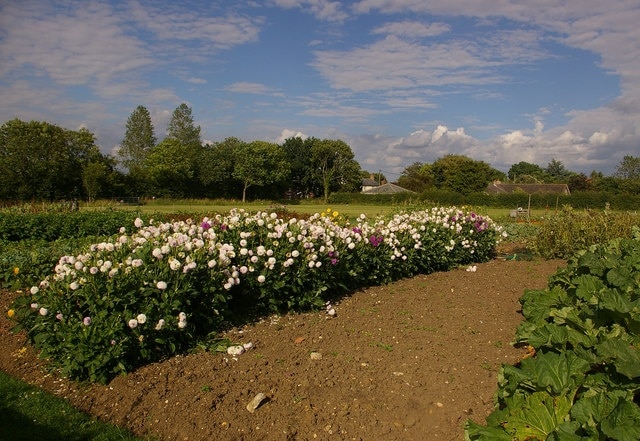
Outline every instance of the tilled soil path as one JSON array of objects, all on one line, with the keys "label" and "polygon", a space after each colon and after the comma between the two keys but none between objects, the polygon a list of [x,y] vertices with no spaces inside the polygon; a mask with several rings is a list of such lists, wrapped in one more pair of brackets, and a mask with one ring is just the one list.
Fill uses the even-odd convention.
[{"label": "tilled soil path", "polygon": [[[254,347],[235,358],[224,353],[194,353],[141,368],[106,385],[79,385],[47,373],[22,335],[12,335],[6,313],[14,293],[0,292],[0,366],[2,370],[68,399],[72,404],[90,414],[125,427],[140,435],[153,435],[162,440],[436,440],[463,440],[463,425],[468,418],[480,422],[492,411],[499,367],[504,363],[514,364],[525,355],[525,349],[510,346],[521,318],[519,300],[525,289],[546,288],[548,277],[566,264],[562,261],[507,261],[498,259],[476,266],[476,272],[461,269],[417,277],[357,292],[333,305],[337,314],[333,317],[324,312],[269,317],[258,323],[232,330],[226,336],[236,343],[252,343]],[[260,392],[266,397],[255,411],[248,412],[246,405]]]}]

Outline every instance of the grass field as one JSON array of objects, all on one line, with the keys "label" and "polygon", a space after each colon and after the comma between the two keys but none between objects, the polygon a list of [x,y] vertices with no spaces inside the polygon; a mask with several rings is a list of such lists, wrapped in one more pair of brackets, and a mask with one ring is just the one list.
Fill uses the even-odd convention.
[{"label": "grass field", "polygon": [[100,422],[77,410],[64,400],[14,378],[0,371],[0,441],[30,441],[34,440],[45,441],[134,441],[142,439],[134,436],[127,431],[118,427]]},{"label": "grass field", "polygon": [[[305,201],[289,204],[274,203],[269,201],[246,202],[226,200],[158,200],[148,202],[143,205],[137,205],[115,204],[109,201],[101,201],[88,205],[81,206],[85,210],[110,208],[119,210],[138,211],[142,213],[181,213],[209,215],[216,213],[224,213],[234,208],[243,208],[251,212],[277,209],[297,213],[312,214],[329,210],[336,211],[346,218],[353,219],[364,213],[370,218],[395,212],[409,208],[416,208],[416,206],[400,205],[346,204],[326,204],[316,201]],[[510,216],[511,209],[501,208],[469,207],[469,209],[483,215],[487,215],[498,222],[515,221]],[[532,210],[528,218],[536,218],[553,213],[543,210]],[[527,216],[521,216],[519,220],[527,220]]]}]

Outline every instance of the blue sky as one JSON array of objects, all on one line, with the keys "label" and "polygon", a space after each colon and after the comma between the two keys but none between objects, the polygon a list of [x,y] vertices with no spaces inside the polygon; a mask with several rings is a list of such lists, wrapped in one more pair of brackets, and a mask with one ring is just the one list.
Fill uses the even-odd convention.
[{"label": "blue sky", "polygon": [[73,130],[84,126],[94,133],[103,152],[114,153],[123,137],[127,118],[138,104],[149,108],[158,138],[163,138],[172,111],[183,102],[189,105],[206,141],[220,141],[231,135],[247,141],[257,139],[280,142],[291,136],[342,139],[350,145],[363,169],[373,172],[381,170],[392,180],[413,162],[431,162],[447,154],[463,154],[506,172],[514,164],[524,160],[545,167],[553,158],[562,161],[569,170],[589,174],[593,169],[611,175],[625,155],[640,156],[640,3],[636,0],[383,0],[331,1],[327,0],[113,1],[4,1],[0,2],[0,124],[13,118],[47,121]]}]

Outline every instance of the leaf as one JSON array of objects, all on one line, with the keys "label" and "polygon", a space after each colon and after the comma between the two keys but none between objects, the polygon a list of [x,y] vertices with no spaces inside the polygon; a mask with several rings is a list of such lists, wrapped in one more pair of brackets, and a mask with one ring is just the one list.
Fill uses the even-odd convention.
[{"label": "leaf", "polygon": [[590,364],[584,360],[581,359],[571,352],[566,352],[559,354],[549,352],[536,356],[538,357],[523,360],[522,365],[522,370],[530,372],[533,381],[537,384],[540,389],[546,389],[557,394],[577,389],[584,378],[584,374],[590,369]]},{"label": "leaf", "polygon": [[605,267],[602,261],[599,256],[592,252],[588,252],[581,256],[578,260],[578,265],[582,267],[587,268],[591,274],[598,276],[603,275],[605,271]]},{"label": "leaf", "polygon": [[520,300],[522,304],[522,314],[528,321],[539,322],[546,320],[552,306],[556,305],[560,294],[565,292],[559,287],[555,287],[551,290],[527,290]]},{"label": "leaf", "polygon": [[527,397],[523,407],[513,410],[512,416],[504,425],[507,431],[513,434],[516,439],[529,440],[544,440],[562,424],[569,415],[571,404],[571,400],[565,396],[553,397],[546,392],[536,392]]},{"label": "leaf", "polygon": [[547,439],[547,441],[585,441],[585,438],[581,437],[580,435],[576,435],[576,432],[581,428],[580,424],[576,421],[568,421],[559,425],[556,429]]},{"label": "leaf", "polygon": [[602,291],[599,295],[599,308],[619,313],[626,314],[630,312],[633,308],[633,304],[627,299],[625,295],[616,290],[611,289],[607,289]]},{"label": "leaf", "polygon": [[590,301],[595,293],[599,292],[605,285],[600,278],[592,275],[582,275],[573,279],[573,281],[576,285],[575,294],[577,297],[586,301]]},{"label": "leaf", "polygon": [[464,435],[466,441],[511,441],[511,436],[501,427],[484,427],[470,420],[466,422]]},{"label": "leaf", "polygon": [[520,333],[517,334],[519,341],[527,341],[532,347],[539,348],[546,347],[564,349],[569,344],[576,348],[579,345],[590,346],[593,344],[591,338],[587,335],[565,326],[560,326],[553,324],[545,324],[544,326],[536,328],[527,335]]},{"label": "leaf", "polygon": [[607,281],[612,285],[616,287],[626,289],[634,287],[635,282],[631,274],[629,269],[626,267],[617,267],[611,269],[607,272],[606,277]]},{"label": "leaf", "polygon": [[604,341],[596,347],[597,354],[605,359],[612,359],[615,368],[617,372],[631,379],[640,377],[640,348],[633,346],[621,339],[609,339]]},{"label": "leaf", "polygon": [[604,419],[601,425],[601,429],[603,434],[612,439],[620,441],[636,441],[640,439],[640,407],[634,403],[629,401],[620,400],[615,408],[608,417]]},{"label": "leaf", "polygon": [[595,426],[600,423],[603,419],[611,413],[616,406],[620,397],[620,393],[615,394],[611,391],[602,391],[596,395],[582,398],[576,401],[571,410],[571,416],[577,421],[584,425]]}]

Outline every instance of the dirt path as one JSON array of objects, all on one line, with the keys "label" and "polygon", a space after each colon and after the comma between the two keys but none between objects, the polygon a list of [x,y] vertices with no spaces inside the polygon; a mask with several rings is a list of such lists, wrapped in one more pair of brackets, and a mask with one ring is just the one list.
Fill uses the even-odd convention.
[{"label": "dirt path", "polygon": [[[334,318],[323,312],[268,318],[257,324],[230,331],[227,337],[238,343],[252,343],[254,347],[235,359],[227,354],[201,353],[178,357],[142,368],[128,376],[116,378],[108,385],[80,386],[46,373],[30,348],[24,348],[24,338],[10,334],[6,313],[11,295],[5,291],[0,298],[0,343],[0,369],[69,399],[73,404],[91,414],[126,427],[139,434],[155,434],[162,440],[443,440],[463,440],[463,424],[468,418],[481,422],[492,409],[498,370],[502,363],[515,363],[526,351],[510,346],[520,319],[518,299],[526,288],[546,288],[547,278],[565,263],[561,261],[493,261],[478,265],[475,273],[464,269],[418,277],[358,292],[334,305],[337,314]],[[252,414],[245,406],[260,392],[267,397]]]}]

